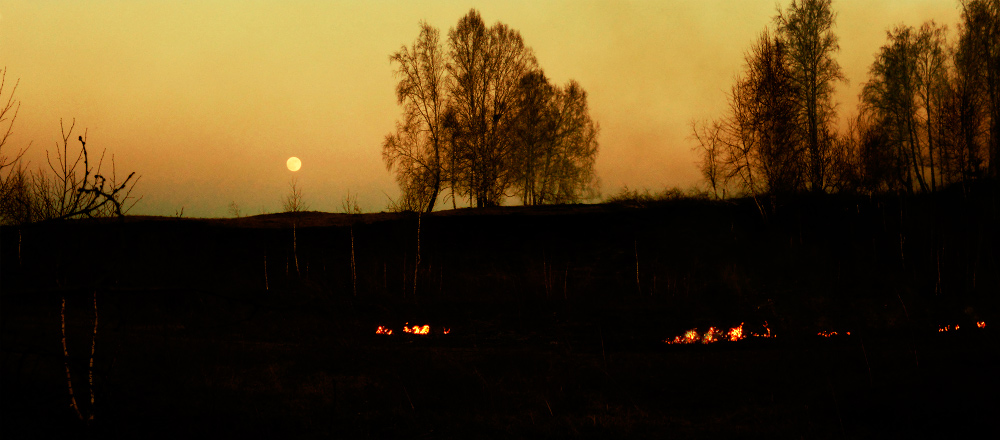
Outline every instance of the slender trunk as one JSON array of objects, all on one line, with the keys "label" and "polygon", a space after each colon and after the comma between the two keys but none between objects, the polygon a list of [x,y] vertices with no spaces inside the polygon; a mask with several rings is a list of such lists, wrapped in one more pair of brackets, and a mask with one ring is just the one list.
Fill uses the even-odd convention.
[{"label": "slender trunk", "polygon": [[930,173],[931,181],[931,191],[936,191],[935,165],[934,162],[933,137],[932,128],[932,117],[930,99],[931,91],[929,85],[927,88],[925,102],[925,108],[927,115],[927,137]]},{"label": "slender trunk", "polygon": [[67,384],[70,400],[70,405],[80,420],[83,420],[83,416],[77,404],[73,390],[69,364],[69,357],[66,339],[66,324],[65,315],[66,303],[65,296],[63,296],[61,306],[61,323],[62,341],[64,360],[65,371],[66,371]]},{"label": "slender trunk", "polygon": [[922,162],[919,157],[920,155],[919,141],[914,124],[913,117],[913,112],[909,112],[909,116],[907,119],[907,127],[909,139],[911,156],[911,161],[914,173],[920,186],[922,192],[928,192],[928,188],[923,177]]}]

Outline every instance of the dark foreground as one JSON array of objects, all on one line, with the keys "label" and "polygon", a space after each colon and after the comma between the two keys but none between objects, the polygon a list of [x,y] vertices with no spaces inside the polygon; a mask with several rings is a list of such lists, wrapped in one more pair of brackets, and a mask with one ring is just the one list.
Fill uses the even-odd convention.
[{"label": "dark foreground", "polygon": [[[987,201],[825,201],[824,208],[780,208],[789,213],[760,220],[755,206],[687,203],[641,208],[608,207],[439,214],[421,217],[421,263],[415,268],[417,216],[307,216],[252,218],[237,221],[140,219],[120,224],[75,223],[2,229],[2,422],[0,434],[7,438],[89,435],[95,437],[274,436],[287,435],[390,438],[630,437],[675,438],[829,438],[963,437],[1000,434],[997,375],[1000,347],[993,320],[997,305],[996,208]],[[661,342],[690,328],[731,327],[743,322],[756,333],[766,321],[777,338],[670,346]],[[67,345],[75,397],[88,423],[79,421],[69,402],[60,327],[61,298],[66,298]],[[89,367],[96,293],[99,316],[93,371],[94,406],[90,405]],[[406,324],[430,325],[430,335],[402,334]],[[379,325],[393,328],[393,335],[375,335]],[[961,331],[938,332],[939,326],[956,324]],[[821,338],[818,331],[839,331],[838,337]]]}]

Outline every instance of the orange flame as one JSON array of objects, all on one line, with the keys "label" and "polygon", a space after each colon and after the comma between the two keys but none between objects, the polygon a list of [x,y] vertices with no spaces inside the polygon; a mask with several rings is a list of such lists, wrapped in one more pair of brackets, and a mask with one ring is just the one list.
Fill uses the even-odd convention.
[{"label": "orange flame", "polygon": [[981,329],[986,327],[986,323],[983,321],[977,321],[976,324],[978,328],[982,328]]},{"label": "orange flame", "polygon": [[391,329],[388,329],[382,326],[378,326],[377,331],[376,329],[376,334],[381,334],[390,335],[393,333]]},{"label": "orange flame", "polygon": [[410,328],[404,325],[403,332],[408,333],[420,335],[424,335],[429,334],[430,330],[429,324],[422,326],[414,326]]},{"label": "orange flame", "polygon": [[[699,334],[698,329],[690,329],[681,336],[677,336],[672,339],[667,339],[662,342],[669,344],[691,344],[698,343],[707,344],[722,341],[728,341],[733,342],[741,340],[745,338],[743,328],[744,322],[739,325],[724,332],[720,329],[711,326],[704,334]],[[753,336],[766,337],[771,337],[769,329],[767,335],[764,336],[753,334]]]},{"label": "orange flame", "polygon": [[771,331],[768,325],[767,321],[765,321],[763,325],[763,326],[766,331],[767,332],[763,334],[751,333],[751,336],[761,338],[771,338],[775,336],[772,336]]},{"label": "orange flame", "polygon": [[734,342],[744,338],[743,333],[743,327],[744,323],[742,323],[737,327],[731,328],[727,334],[727,340]]},{"label": "orange flame", "polygon": [[452,329],[446,328],[443,329],[443,334],[449,334],[451,330]]}]

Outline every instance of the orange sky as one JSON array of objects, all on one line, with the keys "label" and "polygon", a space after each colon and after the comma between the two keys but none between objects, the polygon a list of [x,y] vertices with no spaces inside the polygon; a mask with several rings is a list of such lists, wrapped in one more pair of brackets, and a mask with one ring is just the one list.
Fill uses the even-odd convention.
[{"label": "orange sky", "polygon": [[[489,24],[499,20],[520,31],[551,80],[560,84],[574,78],[588,91],[591,114],[601,127],[597,172],[606,196],[622,187],[658,189],[701,184],[689,135],[689,122],[721,116],[726,104],[725,94],[743,63],[743,54],[775,14],[775,0],[578,1],[243,1],[4,1],[0,6],[0,61],[8,70],[8,81],[20,78],[17,97],[23,104],[8,148],[15,149],[33,142],[27,157],[36,168],[59,138],[59,120],[76,118],[78,130],[89,129],[88,146],[114,153],[118,167],[143,175],[135,192],[145,195],[132,214],[171,215],[183,208],[188,217],[227,216],[228,205],[235,201],[245,214],[279,211],[293,174],[284,166],[288,156],[298,156],[304,165],[296,175],[311,210],[339,211],[345,194],[357,194],[364,211],[381,211],[399,191],[381,159],[381,142],[401,114],[394,95],[395,80],[388,55],[416,39],[420,19],[446,32],[473,6]],[[929,19],[948,25],[952,36],[960,17],[957,0],[834,0],[841,50],[837,57],[850,83],[837,85],[841,117],[855,113],[858,93],[888,27],[903,23],[916,26]]]}]

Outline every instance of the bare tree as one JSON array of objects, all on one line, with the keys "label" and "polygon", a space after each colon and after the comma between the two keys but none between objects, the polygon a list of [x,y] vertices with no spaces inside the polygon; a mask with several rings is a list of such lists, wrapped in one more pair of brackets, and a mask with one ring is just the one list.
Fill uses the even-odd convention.
[{"label": "bare tree", "polygon": [[804,155],[800,146],[796,125],[796,89],[785,60],[784,46],[780,39],[773,38],[766,30],[746,55],[746,71],[738,77],[730,92],[728,114],[720,120],[702,126],[692,125],[693,134],[703,152],[702,171],[715,191],[735,183],[738,191],[748,193],[755,198],[762,193],[786,193],[796,191],[804,187]]},{"label": "bare tree", "polygon": [[786,44],[793,81],[799,94],[798,101],[799,125],[807,148],[809,164],[809,184],[812,191],[822,191],[824,187],[825,146],[822,142],[824,132],[834,117],[835,105],[832,99],[834,82],[841,80],[846,80],[837,61],[833,57],[833,53],[839,50],[838,38],[832,31],[836,16],[831,7],[831,0],[793,0],[785,12],[778,11],[778,15],[774,18],[780,37]]},{"label": "bare tree", "polygon": [[517,177],[513,184],[526,206],[550,203],[571,203],[596,195],[596,181],[593,169],[598,147],[596,138],[599,128],[590,118],[585,91],[573,80],[564,88],[553,87],[540,70],[529,73],[522,77],[519,91],[518,114],[514,131],[516,141],[514,166]]},{"label": "bare tree", "polygon": [[520,33],[499,22],[488,29],[477,11],[472,10],[449,32],[450,62],[447,67],[451,76],[451,106],[456,129],[454,140],[453,162],[457,168],[452,170],[461,193],[465,193],[476,206],[492,206],[500,204],[515,177],[511,163],[514,159],[515,149],[513,131],[517,113],[518,91],[522,76],[536,69],[537,63],[531,50],[525,46]]},{"label": "bare tree", "polygon": [[699,123],[691,121],[692,136],[698,143],[694,148],[701,151],[701,159],[698,165],[701,172],[708,184],[715,199],[720,199],[719,190],[724,191],[723,171],[721,161],[722,150],[720,138],[722,127],[718,121]]},{"label": "bare tree", "polygon": [[290,192],[286,196],[283,202],[283,212],[302,212],[308,210],[308,206],[304,201],[302,190],[298,184],[297,179],[293,178],[290,184]]},{"label": "bare tree", "polygon": [[922,125],[927,149],[928,166],[930,174],[930,190],[937,190],[937,179],[935,163],[935,157],[940,156],[940,152],[935,150],[935,144],[938,133],[935,129],[939,124],[940,115],[936,111],[940,104],[943,94],[946,88],[945,83],[947,81],[945,47],[945,27],[936,25],[933,20],[923,24],[916,36],[916,60],[917,96],[923,111]]},{"label": "bare tree", "polygon": [[595,195],[597,186],[593,166],[597,151],[599,126],[590,118],[586,93],[580,85],[572,81],[562,88],[552,86],[538,68],[532,51],[524,43],[521,34],[500,22],[488,27],[475,9],[469,11],[448,34],[448,50],[444,51],[438,42],[438,31],[421,22],[421,34],[411,48],[404,47],[389,58],[398,65],[397,99],[404,108],[404,117],[383,143],[383,158],[389,171],[395,170],[401,194],[398,200],[390,200],[389,209],[431,211],[446,186],[450,189],[443,198],[456,208],[459,197],[474,206],[497,206],[508,197],[519,195],[525,204],[574,202]]},{"label": "bare tree", "polygon": [[888,42],[881,49],[870,69],[870,79],[864,86],[862,94],[864,111],[868,113],[887,129],[886,147],[892,152],[886,157],[891,159],[896,170],[897,187],[911,192],[916,187],[923,191],[933,191],[937,188],[938,167],[941,163],[942,152],[935,146],[940,142],[943,105],[949,89],[945,52],[944,29],[929,21],[918,30],[905,26],[899,26],[887,34]]},{"label": "bare tree", "polygon": [[390,61],[398,65],[396,74],[400,79],[397,85],[396,93],[398,102],[404,109],[403,121],[397,123],[395,134],[387,135],[383,145],[383,160],[390,171],[395,165],[397,180],[406,198],[413,198],[429,212],[433,210],[442,185],[443,172],[442,159],[445,140],[443,120],[447,97],[448,81],[445,68],[445,53],[439,42],[439,31],[425,22],[421,22],[421,31],[417,39],[410,48],[404,46],[390,57]]},{"label": "bare tree", "polygon": [[937,106],[938,121],[937,128],[939,148],[939,159],[942,183],[964,182],[982,175],[985,160],[988,131],[985,128],[987,116],[986,94],[982,90],[983,85],[976,73],[977,55],[966,43],[960,42],[957,46],[950,49],[950,57],[953,61],[953,69],[946,73],[947,77],[942,83],[944,89]]},{"label": "bare tree", "polygon": [[971,82],[984,96],[977,104],[982,106],[981,112],[986,120],[987,132],[986,137],[989,173],[994,177],[1000,176],[1000,0],[961,0],[963,24],[959,42],[961,57],[960,61],[963,65],[961,73],[966,76],[965,81]]},{"label": "bare tree", "polygon": [[798,88],[788,67],[785,46],[782,40],[773,37],[765,30],[748,55],[746,85],[742,90],[749,94],[746,98],[749,119],[752,129],[751,133],[759,138],[755,155],[760,174],[769,193],[792,193],[804,188],[805,153],[800,147],[796,118]]},{"label": "bare tree", "polygon": [[[28,147],[20,149],[9,157],[8,140],[13,133],[13,129],[20,107],[20,101],[15,99],[16,91],[20,81],[16,81],[0,110],[0,160],[0,224],[19,224],[31,221],[31,177],[25,165],[21,160]],[[0,100],[3,96],[6,83],[7,68],[0,70]]]},{"label": "bare tree", "polygon": [[361,214],[363,213],[358,203],[358,199],[357,194],[351,195],[349,190],[347,194],[342,200],[341,209],[343,213],[348,214]]}]

